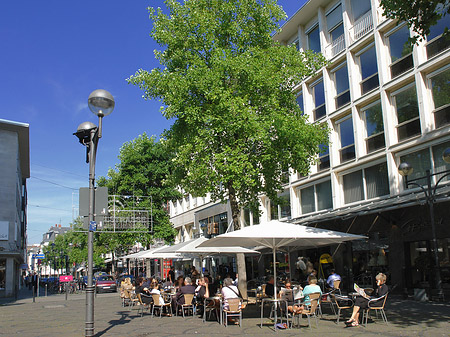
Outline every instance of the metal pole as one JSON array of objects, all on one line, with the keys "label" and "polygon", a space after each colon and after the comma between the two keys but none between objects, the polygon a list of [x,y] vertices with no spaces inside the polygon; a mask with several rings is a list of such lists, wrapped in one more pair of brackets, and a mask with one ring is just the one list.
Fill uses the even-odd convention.
[{"label": "metal pole", "polygon": [[95,188],[95,162],[98,139],[96,136],[97,128],[93,128],[90,133],[89,152],[89,214],[88,219],[89,223],[88,240],[88,274],[86,292],[86,313],[85,332],[85,336],[94,336],[94,296],[93,273],[93,245],[94,233],[90,225],[92,220],[94,222]]},{"label": "metal pole", "polygon": [[434,262],[436,287],[438,292],[438,299],[443,300],[444,298],[441,280],[439,259],[438,252],[438,245],[436,233],[434,213],[434,197],[433,190],[431,184],[431,177],[430,170],[426,170],[426,174],[428,190],[428,196],[427,200],[429,208],[430,215],[430,219],[432,235],[433,246],[434,254]]}]

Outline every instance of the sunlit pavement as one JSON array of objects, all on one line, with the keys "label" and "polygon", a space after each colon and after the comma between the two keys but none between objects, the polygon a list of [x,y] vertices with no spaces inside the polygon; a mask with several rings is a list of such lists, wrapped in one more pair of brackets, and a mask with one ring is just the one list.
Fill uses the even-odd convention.
[{"label": "sunlit pavement", "polygon": [[[300,335],[329,336],[450,336],[450,303],[418,302],[391,297],[385,310],[389,321],[387,326],[373,314],[374,320],[369,322],[368,326],[346,328],[342,319],[338,326],[329,308],[325,308],[323,317],[318,321],[318,328],[314,324],[311,332],[307,325],[307,319],[302,319],[300,328],[280,330],[275,333],[268,319],[264,319],[265,325],[260,329],[260,312],[253,303],[245,309],[242,328],[236,325],[225,327],[213,320],[205,323],[199,317],[153,317],[146,311],[142,318],[138,310],[138,306],[131,309],[122,307],[118,293],[98,294],[95,300],[95,328],[96,336],[203,336],[237,336],[241,335],[252,336],[296,336]],[[35,304],[29,294],[24,294],[16,301],[0,301],[0,336],[83,336],[85,317],[85,294],[70,294],[66,302],[65,295],[54,295],[46,297],[37,297]],[[349,311],[343,313],[345,319],[349,318]],[[267,307],[266,315],[270,314]]]}]

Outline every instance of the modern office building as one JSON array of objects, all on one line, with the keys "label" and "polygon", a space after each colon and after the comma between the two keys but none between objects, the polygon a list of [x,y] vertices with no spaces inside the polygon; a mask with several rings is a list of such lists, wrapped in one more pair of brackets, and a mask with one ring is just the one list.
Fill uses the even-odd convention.
[{"label": "modern office building", "polygon": [[[265,196],[261,197],[259,220],[254,218],[248,211],[242,210],[242,222],[252,225],[272,219],[278,219],[305,225],[367,235],[367,240],[309,252],[315,260],[322,252],[329,252],[334,258],[335,266],[350,286],[353,281],[369,284],[375,273],[382,271],[388,274],[390,283],[405,291],[415,288],[426,288],[430,291],[435,285],[433,239],[437,238],[440,271],[444,290],[450,292],[450,225],[449,178],[437,173],[450,169],[450,165],[443,160],[443,153],[450,144],[450,40],[441,35],[450,22],[448,15],[432,28],[426,39],[411,47],[408,40],[412,33],[404,23],[384,18],[378,0],[308,0],[282,27],[281,32],[274,35],[274,40],[286,45],[293,44],[301,51],[309,49],[323,54],[330,63],[295,88],[298,103],[311,122],[326,123],[331,131],[328,148],[311,168],[307,177],[291,171],[281,196],[287,203],[275,206]],[[171,204],[171,218],[181,237],[192,236],[196,231],[211,235],[223,233],[232,216],[228,206],[211,202],[208,198],[187,197]],[[435,236],[424,190],[416,185],[406,185],[406,179],[399,174],[398,167],[403,161],[408,163],[415,169],[408,177],[408,181],[424,177],[430,169],[432,187],[442,178],[435,190],[434,216]],[[420,179],[415,182],[427,189],[427,179]]]},{"label": "modern office building", "polygon": [[27,215],[26,211],[27,201],[27,196],[26,179],[30,177],[29,140],[29,125],[0,119],[0,297],[6,297],[15,296],[19,290],[22,273],[22,269],[26,270],[25,266]]}]

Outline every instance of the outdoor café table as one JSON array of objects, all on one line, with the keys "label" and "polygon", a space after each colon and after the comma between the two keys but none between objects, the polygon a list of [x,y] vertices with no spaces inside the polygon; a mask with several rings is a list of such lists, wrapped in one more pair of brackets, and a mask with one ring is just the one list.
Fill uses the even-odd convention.
[{"label": "outdoor caf\u00e9 table", "polygon": [[211,302],[215,305],[216,301],[219,301],[220,315],[219,321],[222,326],[223,322],[223,312],[222,297],[220,296],[215,296],[211,297],[208,297],[204,299],[203,319],[203,322],[207,321],[206,320],[206,309],[208,305],[208,303],[212,303]]},{"label": "outdoor caf\u00e9 table", "polygon": [[271,312],[273,309],[274,313],[274,330],[277,331],[276,326],[278,319],[277,314],[277,308],[280,307],[280,309],[282,304],[286,305],[285,306],[286,318],[287,321],[288,319],[288,312],[287,308],[288,304],[286,300],[285,299],[277,298],[278,299],[270,298],[264,298],[262,299],[261,308],[261,317],[260,326],[262,329],[263,321],[263,317],[264,303],[267,302],[271,302],[272,304]]}]

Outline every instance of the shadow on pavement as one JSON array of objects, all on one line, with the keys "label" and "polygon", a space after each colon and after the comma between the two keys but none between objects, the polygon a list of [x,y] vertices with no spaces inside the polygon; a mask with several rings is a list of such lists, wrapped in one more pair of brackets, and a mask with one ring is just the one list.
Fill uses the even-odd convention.
[{"label": "shadow on pavement", "polygon": [[142,317],[139,315],[131,315],[133,311],[120,311],[116,314],[122,316],[118,319],[111,320],[108,322],[109,326],[103,330],[96,333],[96,337],[102,336],[108,332],[110,330],[116,326],[121,325],[123,325],[129,323],[135,318]]}]

